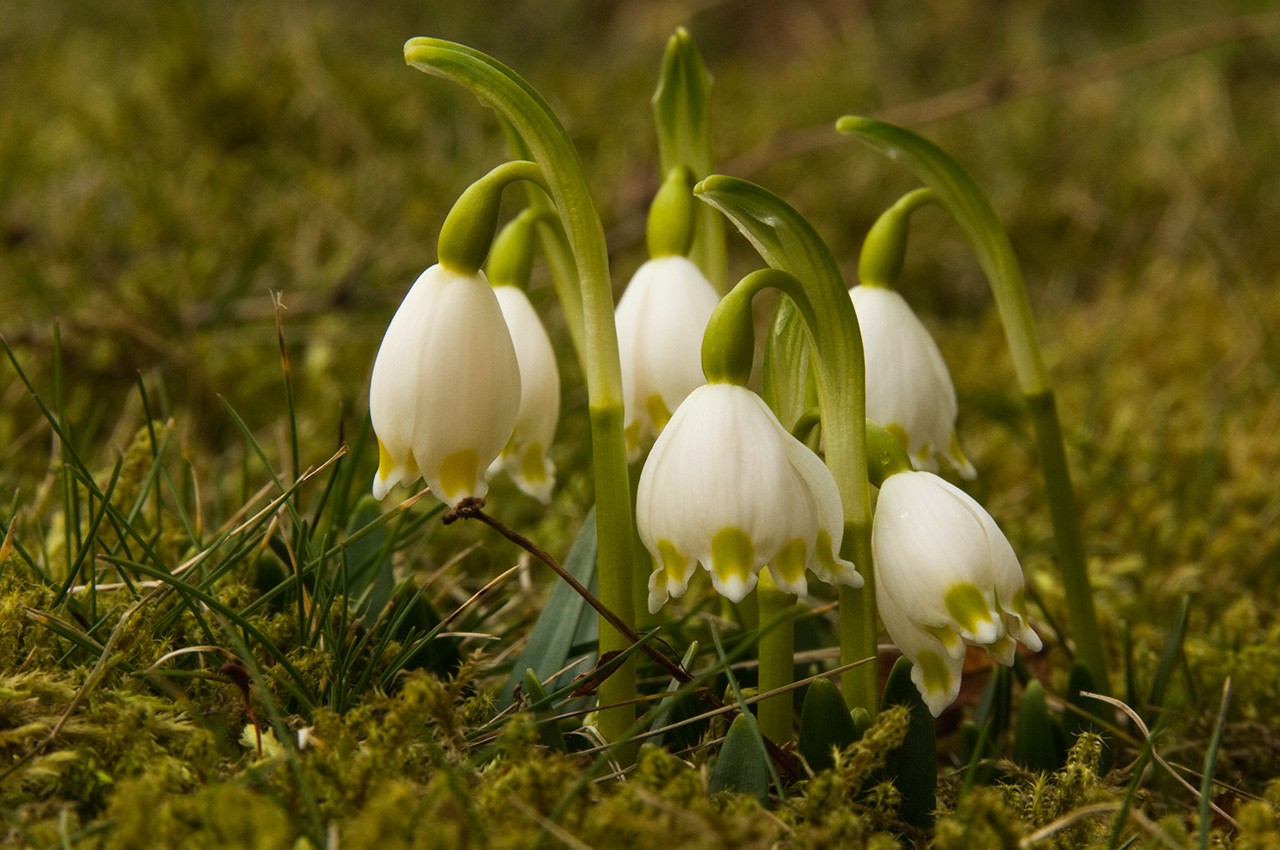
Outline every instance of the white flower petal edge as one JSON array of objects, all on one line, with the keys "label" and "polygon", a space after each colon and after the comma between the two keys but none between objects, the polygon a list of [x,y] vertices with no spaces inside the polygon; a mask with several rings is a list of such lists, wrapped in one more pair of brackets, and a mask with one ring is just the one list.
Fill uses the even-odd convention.
[{"label": "white flower petal edge", "polygon": [[370,413],[379,444],[380,463],[373,485],[374,497],[381,499],[398,482],[410,483],[421,475],[438,498],[453,506],[466,497],[481,497],[488,491],[484,473],[512,434],[520,399],[520,377],[513,344],[495,294],[482,273],[459,274],[434,265],[420,275],[392,319],[374,365],[370,389]]},{"label": "white flower petal edge", "polygon": [[779,587],[797,593],[806,591],[805,569],[856,587],[863,581],[852,564],[837,557],[844,530],[839,495],[833,478],[822,462],[783,428],[761,398],[743,387],[721,383],[699,386],[685,399],[657,439],[641,474],[636,498],[638,533],[655,561],[650,579],[649,610],[654,613],[671,597],[682,596],[698,562],[709,572],[716,591],[737,603],[755,587],[759,572],[767,563]]},{"label": "white flower petal edge", "polygon": [[500,469],[506,471],[522,491],[545,504],[549,502],[555,482],[555,468],[547,454],[555,434],[560,412],[560,377],[552,343],[540,319],[523,290],[513,286],[496,286],[494,291],[510,332],[519,368],[521,385],[520,402],[513,433],[499,457],[490,465],[489,474],[494,474]]},{"label": "white flower petal edge", "polygon": [[940,351],[928,331],[899,293],[883,286],[859,285],[850,290],[863,339],[866,368],[867,417],[887,429],[905,434],[908,453],[917,469],[937,470],[937,457],[944,457],[964,478],[974,478],[976,472],[961,450],[955,428],[958,407],[954,385]]},{"label": "white flower petal edge", "polygon": [[649,260],[636,271],[618,303],[615,314],[621,363],[624,406],[624,425],[629,463],[638,460],[646,442],[662,431],[676,408],[694,388],[706,383],[701,368],[701,344],[708,320],[720,298],[695,263],[683,256],[667,256]]},{"label": "white flower petal edge", "polygon": [[983,645],[1000,664],[1012,664],[1017,640],[1037,652],[1043,645],[1025,619],[1023,574],[1013,549],[988,513],[966,493],[932,473],[912,471],[889,476],[881,486],[872,528],[872,545],[876,568],[878,609],[891,637],[913,663],[912,677],[935,717],[955,698],[959,688],[960,672],[966,644]]}]

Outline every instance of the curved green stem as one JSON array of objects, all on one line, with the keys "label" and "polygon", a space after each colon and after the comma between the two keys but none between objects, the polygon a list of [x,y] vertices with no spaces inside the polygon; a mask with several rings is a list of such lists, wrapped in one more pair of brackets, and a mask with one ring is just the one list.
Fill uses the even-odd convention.
[{"label": "curved green stem", "polygon": [[[547,219],[540,218],[537,226],[552,283],[561,304],[563,317],[579,364],[585,375],[587,368],[587,353],[582,298],[575,258],[559,219],[559,214],[554,203],[544,189],[528,184],[527,191],[530,209],[547,213]],[[502,120],[503,129],[513,153],[520,159],[532,159],[532,152],[509,121]]]},{"label": "curved green stem", "polygon": [[990,284],[1005,333],[1019,383],[1033,421],[1055,532],[1055,540],[1077,655],[1092,676],[1098,691],[1110,692],[1106,660],[1096,616],[1075,499],[1052,388],[1038,345],[1025,283],[1010,241],[987,197],[968,174],[951,157],[930,142],[902,128],[863,117],[847,116],[837,121],[836,130],[854,137],[911,169],[919,179],[932,189],[965,233]]},{"label": "curved green stem", "polygon": [[511,161],[498,166],[467,188],[454,204],[442,225],[438,239],[438,261],[442,267],[459,273],[472,274],[481,268],[495,238],[503,190],[512,182],[524,180],[545,188],[546,184],[540,167],[536,163],[527,161]]},{"label": "curved green stem", "polygon": [[904,260],[907,242],[909,220],[913,212],[924,206],[939,203],[936,193],[927,188],[920,188],[906,194],[880,215],[865,237],[859,259],[858,277],[861,284],[890,287],[898,280]]},{"label": "curved green stem", "polygon": [[[865,457],[865,368],[861,337],[853,305],[829,250],[804,218],[775,194],[747,181],[718,175],[704,179],[695,189],[696,194],[730,218],[772,268],[795,277],[818,320],[812,331],[816,385],[823,426],[826,459],[841,495],[845,527],[841,555],[854,563],[866,581],[863,589],[840,588],[840,632],[842,665],[876,656],[877,638],[873,567],[870,544],[871,504]],[[878,699],[875,664],[863,664],[842,674],[842,689],[847,705],[876,712]],[[794,330],[795,348],[804,351],[804,329],[795,308],[779,312]],[[782,421],[789,428],[795,417]],[[796,416],[808,405],[801,404]]]},{"label": "curved green stem", "polygon": [[[600,598],[628,627],[635,623],[631,573],[633,522],[623,432],[621,377],[607,251],[602,228],[588,188],[581,162],[564,129],[547,104],[527,82],[493,58],[462,45],[432,38],[413,38],[404,47],[405,61],[421,71],[448,79],[470,89],[508,122],[543,171],[549,195],[561,218],[575,259],[582,296],[586,380],[591,428],[599,544],[598,567]],[[621,740],[635,719],[635,676],[634,661],[628,661],[599,686],[600,730],[611,741]],[[625,650],[629,641],[605,620],[600,625],[600,655]]]}]

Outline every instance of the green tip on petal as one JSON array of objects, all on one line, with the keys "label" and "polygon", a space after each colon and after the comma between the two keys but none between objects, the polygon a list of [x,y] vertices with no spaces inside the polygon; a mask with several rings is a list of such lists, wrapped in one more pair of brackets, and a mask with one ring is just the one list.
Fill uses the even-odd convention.
[{"label": "green tip on petal", "polygon": [[740,529],[729,527],[721,530],[714,535],[711,542],[711,570],[714,584],[719,592],[734,602],[740,602],[754,585],[754,546],[745,532]]},{"label": "green tip on petal", "polygon": [[977,586],[967,581],[950,587],[944,597],[946,608],[964,635],[977,643],[986,644],[990,643],[998,637],[998,627],[993,613],[984,596]]},{"label": "green tip on petal", "polygon": [[771,561],[770,570],[778,587],[787,592],[801,595],[808,591],[805,575],[806,563],[806,545],[802,539],[797,538],[788,542]]},{"label": "green tip on petal", "polygon": [[479,466],[478,453],[473,449],[465,449],[448,454],[441,463],[439,483],[443,492],[437,495],[452,504],[460,494],[473,494],[476,489]]},{"label": "green tip on petal", "polygon": [[544,450],[540,443],[531,443],[525,447],[519,459],[519,468],[520,474],[529,484],[538,484],[544,482],[547,478],[546,465],[544,459]]},{"label": "green tip on petal", "polygon": [[[656,432],[661,432],[669,421],[672,414],[660,394],[653,394],[646,401],[645,406]],[[637,436],[636,440],[638,443],[638,423],[636,429]]]},{"label": "green tip on petal", "polygon": [[925,650],[912,659],[913,665],[912,677],[932,715],[937,718],[953,699],[951,672],[945,659],[937,653]]}]

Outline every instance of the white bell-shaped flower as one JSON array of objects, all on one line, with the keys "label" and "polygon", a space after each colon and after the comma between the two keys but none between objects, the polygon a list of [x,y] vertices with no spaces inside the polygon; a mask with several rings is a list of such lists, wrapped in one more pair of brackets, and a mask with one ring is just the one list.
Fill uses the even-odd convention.
[{"label": "white bell-shaped flower", "polygon": [[872,528],[878,610],[890,636],[913,663],[912,678],[935,717],[957,697],[966,644],[982,645],[1000,664],[1011,665],[1017,640],[1037,651],[1043,644],[1027,623],[1024,604],[1024,575],[1014,550],[989,514],[970,495],[930,472],[906,471],[890,475],[881,485]]},{"label": "white bell-shaped flower", "polygon": [[621,366],[624,407],[624,431],[629,462],[637,461],[647,441],[661,432],[676,408],[693,389],[705,383],[701,365],[701,345],[707,322],[720,297],[693,261],[684,256],[670,255],[648,260],[636,272],[619,301],[615,312]]},{"label": "white bell-shaped flower", "polygon": [[850,290],[863,340],[866,370],[866,417],[902,439],[916,469],[937,470],[937,457],[945,457],[964,478],[973,478],[976,472],[960,448],[956,433],[957,399],[951,376],[936,344],[925,327],[906,302],[896,291],[880,285],[859,285]]},{"label": "white bell-shaped flower", "polygon": [[766,564],[779,588],[799,595],[807,591],[806,567],[824,580],[860,588],[863,582],[854,565],[837,557],[843,534],[841,501],[834,479],[820,459],[785,430],[763,400],[743,386],[716,382],[692,390],[656,441],[641,474],[636,500],[637,524],[641,539],[655,561],[650,579],[649,610],[655,613],[669,598],[682,596],[698,562],[709,571],[715,590],[737,603],[756,585],[759,572]]},{"label": "white bell-shaped flower", "polygon": [[549,503],[555,480],[555,468],[547,453],[555,434],[560,412],[560,377],[552,343],[541,321],[524,291],[514,286],[504,285],[493,288],[510,332],[520,372],[520,404],[513,433],[500,455],[490,467],[489,474],[504,469],[523,492],[545,503]]},{"label": "white bell-shaped flower", "polygon": [[379,445],[379,466],[373,485],[373,495],[381,500],[395,483],[411,483],[421,476],[440,499],[452,506],[467,497],[481,497],[488,491],[484,473],[511,437],[520,401],[520,374],[513,345],[497,299],[482,272],[456,273],[435,264],[418,278],[390,322],[374,365],[370,389],[370,414]]}]

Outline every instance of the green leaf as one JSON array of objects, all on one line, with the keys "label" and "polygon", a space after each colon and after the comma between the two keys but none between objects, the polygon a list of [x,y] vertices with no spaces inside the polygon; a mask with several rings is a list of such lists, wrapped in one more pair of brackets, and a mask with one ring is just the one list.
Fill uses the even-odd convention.
[{"label": "green leaf", "polygon": [[1065,749],[1061,727],[1048,711],[1043,685],[1033,679],[1025,688],[1018,714],[1012,752],[1013,761],[1030,770],[1049,772],[1057,770],[1065,763]]},{"label": "green leaf", "polygon": [[732,723],[720,751],[709,781],[709,792],[733,791],[754,796],[763,804],[767,803],[769,782],[767,757],[759,742],[759,734],[752,729],[754,718],[749,714],[740,714]]},{"label": "green leaf", "polygon": [[823,677],[814,680],[807,689],[802,708],[798,744],[799,751],[813,773],[832,768],[834,751],[843,749],[856,741],[860,736],[842,696],[837,688],[829,679]]},{"label": "green leaf", "polygon": [[1210,828],[1212,824],[1211,807],[1213,801],[1212,784],[1221,742],[1226,726],[1232,686],[1229,676],[1224,682],[1219,710],[1210,742],[1205,758],[1199,795],[1198,817],[1199,821],[1198,846],[1201,850],[1207,850],[1210,845]]},{"label": "green leaf", "polygon": [[[678,166],[686,166],[698,179],[709,175],[714,168],[710,128],[709,95],[712,80],[690,35],[684,28],[679,28],[668,41],[658,85],[651,102],[657,131],[661,174],[665,175]],[[714,209],[702,208],[698,215],[698,223],[690,256],[720,293],[728,289],[727,253],[724,222]]]},{"label": "green leaf", "polygon": [[911,663],[907,658],[899,658],[890,673],[882,698],[882,708],[894,705],[907,706],[910,716],[909,727],[903,744],[888,755],[886,769],[902,795],[900,814],[904,822],[925,830],[933,824],[936,805],[937,765],[936,741],[933,718],[910,677]]},{"label": "green leaf", "polygon": [[[577,647],[594,643],[598,629],[598,621],[591,606],[565,582],[557,580],[548,596],[542,612],[532,630],[524,648],[499,696],[499,708],[505,708],[511,704],[515,686],[523,681],[525,670],[532,670],[540,681],[545,681],[558,671],[565,668]],[[594,507],[587,515],[563,565],[568,572],[594,593],[597,544]],[[562,674],[550,687],[553,692],[572,679],[583,668],[575,668]]]},{"label": "green leaf", "polygon": [[1187,629],[1190,604],[1189,594],[1183,598],[1177,617],[1167,632],[1159,663],[1152,683],[1148,704],[1157,710],[1163,706],[1174,669],[1181,657]]},{"label": "green leaf", "polygon": [[[544,711],[537,714],[538,720],[538,730],[540,738],[545,745],[558,752],[567,752],[567,745],[553,712]],[[534,671],[526,668],[523,678],[523,685],[531,701],[536,703],[546,701],[547,695]]]},{"label": "green leaf", "polygon": [[[363,537],[355,538],[345,549],[348,598],[354,601],[353,608],[361,617],[376,618],[389,602],[395,583],[389,540],[391,536],[385,524],[380,524]],[[351,538],[361,529],[377,521],[383,513],[379,503],[371,496],[365,495],[359,501],[350,515],[344,537]]]}]

